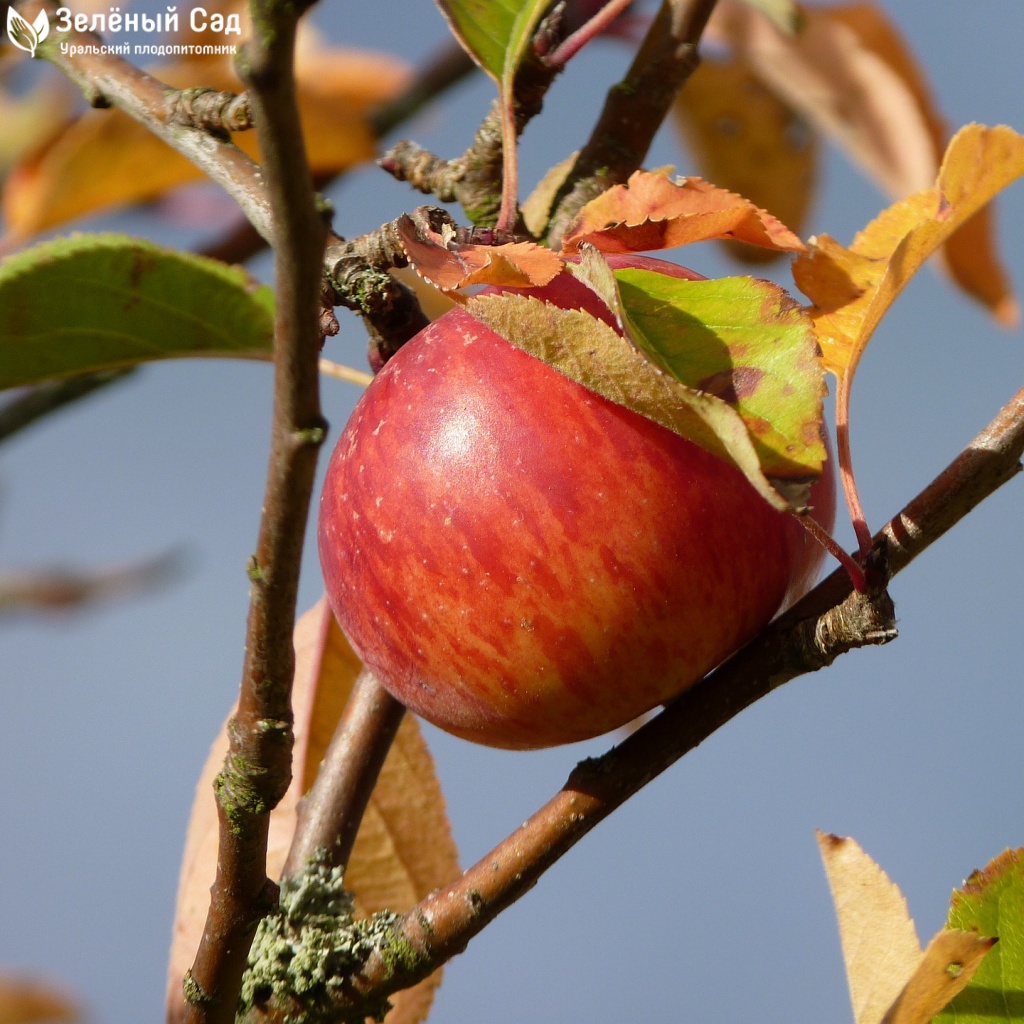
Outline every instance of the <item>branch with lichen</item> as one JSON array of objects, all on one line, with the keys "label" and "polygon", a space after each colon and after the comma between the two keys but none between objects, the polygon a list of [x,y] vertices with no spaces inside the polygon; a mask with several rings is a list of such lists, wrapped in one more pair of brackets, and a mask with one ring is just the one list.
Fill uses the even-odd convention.
[{"label": "branch with lichen", "polygon": [[[458,158],[448,161],[436,156],[414,143],[407,141],[399,142],[378,160],[379,165],[398,180],[407,182],[420,192],[433,195],[443,202],[459,202],[472,225],[492,227],[498,222],[502,198],[503,162],[501,102],[497,100],[478,128],[471,146]],[[550,64],[531,49],[517,71],[513,89],[513,110],[516,137],[521,134],[531,119],[540,114],[546,93],[563,66]]]},{"label": "branch with lichen", "polygon": [[[743,649],[605,755],[579,763],[557,796],[449,887],[428,897],[399,921],[387,914],[376,923],[380,943],[348,978],[330,992],[332,1007],[326,1015],[304,1018],[311,1024],[320,1021],[356,1021],[380,1010],[387,995],[420,981],[466,947],[498,914],[530,890],[542,874],[620,805],[745,708],[797,676],[821,669],[852,648],[891,641],[896,635],[894,610],[884,584],[1019,471],[1024,450],[1024,388],[974,441],[875,537],[869,587],[863,592],[854,591],[844,568],[833,573]],[[260,1007],[259,1021],[284,1021],[296,1012],[296,1001],[272,997]]]},{"label": "branch with lichen", "polygon": [[555,199],[548,231],[548,242],[556,247],[579,210],[588,202],[614,185],[622,183],[643,164],[650,145],[668,113],[679,89],[699,64],[699,43],[717,0],[663,0],[625,77],[609,90],[601,113],[587,143],[579,153]]},{"label": "branch with lichen", "polygon": [[256,550],[250,562],[251,589],[244,664],[237,708],[229,728],[229,750],[215,784],[219,825],[217,873],[202,939],[184,985],[187,1024],[232,1024],[247,956],[258,921],[276,906],[277,888],[265,875],[269,814],[290,783],[293,740],[291,694],[294,665],[293,631],[302,550],[313,489],[317,457],[326,429],[319,405],[318,366],[321,337],[322,266],[326,232],[306,158],[298,113],[293,62],[298,13],[292,4],[276,0],[252,0],[253,36],[236,57],[240,76],[246,85],[264,159],[262,171],[269,200],[275,255],[274,401],[268,473]]}]

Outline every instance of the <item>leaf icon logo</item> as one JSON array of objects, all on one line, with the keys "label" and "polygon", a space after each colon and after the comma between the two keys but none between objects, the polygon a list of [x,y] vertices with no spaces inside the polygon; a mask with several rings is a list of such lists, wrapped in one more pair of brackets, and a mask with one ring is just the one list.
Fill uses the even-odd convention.
[{"label": "leaf icon logo", "polygon": [[7,14],[7,33],[13,45],[27,52],[34,58],[37,46],[47,37],[49,30],[49,22],[45,11],[41,11],[31,24],[12,7],[8,7]]}]

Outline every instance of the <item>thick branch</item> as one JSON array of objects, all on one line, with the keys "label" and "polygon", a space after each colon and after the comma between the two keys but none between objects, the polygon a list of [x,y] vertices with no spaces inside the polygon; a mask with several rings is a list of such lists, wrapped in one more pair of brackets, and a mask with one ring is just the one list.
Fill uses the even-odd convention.
[{"label": "thick branch", "polygon": [[582,206],[612,186],[623,182],[642,165],[652,141],[664,120],[679,89],[699,64],[698,45],[717,0],[664,0],[645,37],[625,78],[609,90],[604,107],[587,143],[580,152],[552,207],[553,214],[549,230],[549,242],[557,248],[563,234]]},{"label": "thick branch", "polygon": [[237,711],[229,729],[230,748],[216,786],[220,827],[217,874],[203,938],[185,985],[187,1023],[228,1024],[233,1021],[248,951],[258,921],[275,903],[276,891],[265,875],[269,814],[290,782],[292,746],[291,688],[294,669],[293,630],[300,563],[319,447],[325,434],[318,393],[321,275],[326,230],[318,209],[300,128],[293,73],[293,54],[297,15],[290,3],[253,0],[254,37],[239,54],[239,71],[247,87],[264,159],[263,173],[270,199],[275,254],[276,302],[274,410],[267,482],[257,547],[249,568],[252,585],[244,664]]},{"label": "thick branch", "polygon": [[[446,890],[430,896],[406,916],[394,940],[371,957],[344,1003],[338,1003],[339,1019],[355,1019],[384,995],[417,982],[460,951],[506,907],[526,893],[542,873],[623,802],[746,707],[790,679],[825,666],[850,648],[891,640],[895,633],[892,607],[884,588],[852,593],[849,575],[839,568],[793,608],[773,622],[758,638],[607,754],[578,765],[561,791],[527,822]],[[876,537],[874,578],[890,576],[902,569],[996,489],[1019,472],[1024,445],[1024,389],[1003,408],[998,416],[930,486],[904,508]]]},{"label": "thick branch", "polygon": [[[100,51],[101,40],[92,33],[69,32],[52,34],[39,48],[38,53],[52,63],[77,85],[93,106],[113,106],[123,111],[191,161],[232,196],[264,239],[272,243],[272,217],[266,184],[261,175],[259,165],[225,138],[219,137],[181,117],[182,92],[164,84],[115,54]],[[67,53],[61,52],[62,44],[67,44]]]}]

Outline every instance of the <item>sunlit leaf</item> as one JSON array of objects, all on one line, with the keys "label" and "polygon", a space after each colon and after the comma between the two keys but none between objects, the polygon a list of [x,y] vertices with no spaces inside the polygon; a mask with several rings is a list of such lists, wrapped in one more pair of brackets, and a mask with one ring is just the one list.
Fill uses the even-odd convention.
[{"label": "sunlit leaf", "polygon": [[961,930],[943,929],[930,941],[916,970],[883,1019],[882,1024],[929,1024],[970,981],[984,959],[996,943],[996,939]]},{"label": "sunlit leaf", "polygon": [[438,0],[438,4],[463,47],[484,70],[502,86],[510,83],[536,25],[549,5],[549,0]]},{"label": "sunlit leaf", "polygon": [[615,186],[585,205],[565,236],[565,252],[573,252],[586,242],[605,252],[644,252],[712,239],[732,239],[770,248],[802,252],[804,243],[774,216],[756,207],[748,200],[697,178],[671,180],[664,174],[640,171],[634,173],[626,184]]},{"label": "sunlit leaf", "polygon": [[610,326],[581,310],[562,309],[528,295],[508,294],[473,297],[465,306],[469,313],[516,346],[541,359],[581,385],[672,430],[739,468],[768,502],[777,508],[788,509],[805,505],[809,484],[791,490],[781,481],[768,479],[745,423],[732,407],[714,395],[689,388],[655,365]]},{"label": "sunlit leaf", "polygon": [[[152,199],[171,189],[204,178],[199,169],[127,115],[117,110],[90,111],[55,135],[44,149],[12,170],[3,192],[2,211],[11,239],[25,239],[46,228],[110,207]],[[371,107],[393,95],[408,78],[407,68],[390,56],[342,49],[309,48],[297,66],[299,105],[311,170],[316,174],[330,174],[373,158],[378,148],[366,115]],[[157,79],[179,88],[198,86],[237,91],[242,88],[228,61],[196,57],[151,70]],[[255,131],[236,133],[232,141],[252,156],[259,157]]]},{"label": "sunlit leaf", "polygon": [[61,990],[50,982],[22,975],[5,974],[0,976],[0,1024],[73,1024],[82,1018],[81,1009]]},{"label": "sunlit leaf", "polygon": [[[789,103],[767,88],[743,58],[719,59],[705,56],[695,73],[687,81],[673,106],[674,120],[704,177],[771,213],[801,236],[815,190],[819,146],[816,132]],[[781,255],[772,249],[727,243],[732,256],[748,262],[767,262]]]},{"label": "sunlit leaf", "polygon": [[817,836],[836,912],[855,1024],[879,1024],[921,961],[922,953],[918,937],[905,900],[900,890],[854,840],[818,832]]},{"label": "sunlit leaf", "polygon": [[688,386],[719,398],[740,413],[758,452],[763,472],[771,478],[805,478],[820,472],[825,453],[821,432],[823,383],[813,325],[801,307],[778,286],[745,276],[692,282],[637,269],[622,269],[615,272],[632,340],[660,367]]},{"label": "sunlit leaf", "polygon": [[[401,912],[409,909],[434,889],[450,882],[459,873],[457,855],[432,761],[414,718],[406,715],[384,765],[359,832],[344,882],[355,893],[357,912],[366,915],[387,908]],[[361,665],[339,629],[325,600],[321,600],[295,624],[296,669],[293,696],[295,741],[292,784],[282,802],[271,814],[267,872],[276,879],[280,875],[295,827],[298,801],[312,784]],[[212,784],[223,763],[228,741],[225,724],[212,749],[197,788],[182,863],[168,976],[168,1020],[173,1024],[182,1020],[181,978],[192,962],[205,921],[217,860],[217,817]],[[440,975],[435,975],[416,986],[393,996],[388,1024],[417,1024],[425,1018]]]},{"label": "sunlit leaf", "polygon": [[963,992],[935,1019],[937,1024],[1014,1024],[1024,1018],[1024,850],[1006,850],[982,870],[973,872],[961,888],[953,893],[948,923],[952,927],[998,937],[999,942],[984,960]]},{"label": "sunlit leaf", "polygon": [[923,953],[902,892],[854,840],[817,832],[817,836],[836,911],[855,1024],[927,1024],[965,986],[996,941],[973,932],[951,928],[939,931]]},{"label": "sunlit leaf", "polygon": [[[810,312],[816,324],[827,367],[840,378],[852,376],[863,351],[883,315],[914,274],[956,230],[987,204],[997,193],[1024,173],[1024,137],[1005,127],[989,128],[973,125],[961,130],[952,140],[934,186],[890,207],[857,236],[849,249],[822,235],[808,253],[797,258],[793,270],[797,286],[815,303]],[[1003,318],[1010,321],[1016,314],[1015,307],[1004,309]]]},{"label": "sunlit leaf", "polygon": [[[738,0],[722,0],[713,30],[748,62],[760,79],[836,143],[891,197],[897,200],[925,189],[935,180],[948,134],[928,81],[906,41],[883,8],[871,1],[805,8],[802,29],[793,35],[784,33]],[[937,257],[956,283],[1003,321],[1012,305],[1012,288],[998,257],[991,213],[983,210],[967,228],[951,235]]]},{"label": "sunlit leaf", "polygon": [[93,235],[54,240],[36,246],[0,261],[0,389],[157,359],[190,356],[266,357],[273,339],[273,296],[270,288],[256,284],[244,270],[120,235]]},{"label": "sunlit leaf", "polygon": [[418,228],[409,215],[402,215],[397,222],[402,245],[411,264],[424,279],[445,291],[481,284],[526,287],[548,284],[563,268],[564,263],[552,250],[532,242],[522,242],[491,246],[458,243],[430,230]]}]

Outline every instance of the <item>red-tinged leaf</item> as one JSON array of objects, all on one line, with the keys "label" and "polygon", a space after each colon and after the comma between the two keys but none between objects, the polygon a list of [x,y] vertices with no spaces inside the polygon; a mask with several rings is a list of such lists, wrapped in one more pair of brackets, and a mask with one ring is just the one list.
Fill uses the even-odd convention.
[{"label": "red-tinged leaf", "polygon": [[565,263],[552,250],[532,242],[522,242],[491,246],[458,243],[436,232],[418,229],[409,215],[402,215],[397,222],[402,245],[412,265],[423,278],[439,288],[449,291],[473,285],[491,285],[511,287],[530,287],[548,284],[563,268]]},{"label": "red-tinged leaf", "polygon": [[[772,213],[797,234],[802,234],[818,179],[818,134],[792,105],[766,86],[743,58],[717,59],[706,56],[678,95],[673,108],[674,121],[704,177]],[[744,262],[761,263],[779,258],[779,250],[727,242],[730,254]]]},{"label": "red-tinged leaf", "polygon": [[[355,893],[357,912],[364,916],[386,908],[401,912],[409,909],[432,890],[450,882],[458,873],[457,856],[432,761],[413,716],[406,716],[387,758],[360,829],[345,879],[346,887]],[[311,785],[361,665],[339,629],[324,599],[298,621],[295,631],[296,668],[293,696],[295,740],[292,783],[283,801],[272,811],[268,847],[268,875],[278,878],[294,833],[298,801]],[[174,1024],[182,1019],[181,979],[191,963],[204,925],[217,861],[217,817],[212,786],[227,749],[227,722],[213,746],[196,791],[182,864],[168,977],[168,1020]],[[416,1024],[425,1019],[440,976],[436,975],[393,997],[387,1024]]]},{"label": "red-tinged leaf", "polygon": [[805,481],[820,474],[825,454],[822,432],[823,372],[812,322],[803,309],[783,289],[771,283],[744,277],[691,281],[637,269],[623,269],[615,272],[632,341],[657,365],[688,387],[716,396],[735,410],[745,423],[759,457],[762,471],[769,478]]},{"label": "red-tinged leaf", "polygon": [[741,417],[728,403],[709,393],[690,389],[650,361],[632,343],[603,322],[581,310],[565,310],[528,295],[507,293],[470,298],[466,307],[471,314],[514,345],[539,358],[579,384],[678,433],[740,469],[764,498],[776,508],[793,511],[806,506],[810,482],[767,478],[759,454]]},{"label": "red-tinged leaf", "polygon": [[673,247],[711,239],[731,239],[769,248],[791,251],[804,251],[803,242],[776,218],[742,197],[697,178],[671,180],[663,174],[640,171],[634,173],[626,184],[614,186],[585,206],[565,236],[564,252],[574,253],[584,241],[605,252],[641,252]]},{"label": "red-tinged leaf", "polygon": [[[1024,137],[1005,127],[989,128],[973,125],[961,130],[951,142],[934,186],[890,207],[857,236],[849,250],[823,235],[807,254],[797,258],[793,270],[797,286],[815,303],[810,312],[815,321],[827,367],[842,380],[850,379],[868,342],[885,312],[913,275],[955,231],[977,214],[998,192],[1024,174]],[[1008,320],[1016,314],[1012,306],[1003,313]]]}]

